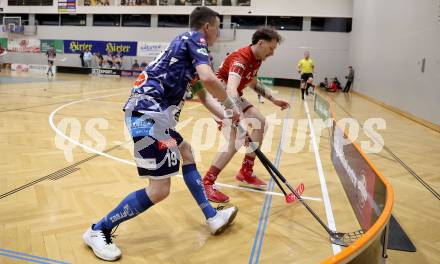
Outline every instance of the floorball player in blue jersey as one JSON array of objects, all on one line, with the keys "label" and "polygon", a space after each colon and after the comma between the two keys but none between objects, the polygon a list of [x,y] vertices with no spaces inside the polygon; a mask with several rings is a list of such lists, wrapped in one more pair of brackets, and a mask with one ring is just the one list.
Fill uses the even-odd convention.
[{"label": "floorball player in blue jersey", "polygon": [[119,205],[86,231],[82,236],[85,242],[99,258],[110,261],[120,258],[121,252],[112,240],[111,232],[117,225],[134,217],[166,198],[170,192],[171,176],[177,175],[181,161],[184,181],[203,213],[210,231],[214,236],[223,232],[234,219],[239,209],[235,206],[224,209],[214,209],[207,200],[200,175],[196,167],[191,147],[175,129],[189,83],[197,74],[210,94],[219,100],[227,110],[223,115],[232,118],[232,122],[237,122],[239,118],[239,112],[234,102],[226,94],[224,85],[217,78],[210,66],[208,49],[216,40],[218,35],[220,22],[218,13],[206,7],[198,7],[191,13],[190,20],[191,31],[180,34],[170,43],[168,48],[155,58],[142,72],[135,83],[131,94],[124,108],[126,124],[134,141],[134,157],[137,167],[139,176],[149,178],[149,183],[148,187],[132,192],[121,201]]}]

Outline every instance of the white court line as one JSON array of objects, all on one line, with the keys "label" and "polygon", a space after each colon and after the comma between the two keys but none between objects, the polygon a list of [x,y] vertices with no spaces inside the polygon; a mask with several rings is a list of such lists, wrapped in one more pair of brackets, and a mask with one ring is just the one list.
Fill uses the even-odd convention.
[{"label": "white court line", "polygon": [[[242,187],[238,186],[225,184],[216,182],[215,185],[232,189],[236,189],[245,191],[254,192],[265,194],[268,194],[274,196],[278,196],[285,197],[283,193],[266,191],[259,190]],[[308,200],[318,201],[322,201],[322,199],[320,198],[313,197],[309,197],[301,195],[301,198]]]},{"label": "white court line", "polygon": [[[315,156],[315,159],[318,171],[324,204],[328,225],[331,230],[336,231],[336,227],[333,213],[325,178],[324,174],[321,160],[316,141],[314,128],[312,123],[308,106],[307,101],[308,100],[304,100],[304,106],[306,114],[307,114],[308,122],[310,129],[310,133],[311,141]],[[341,251],[341,246],[332,243],[332,247],[334,255],[335,255]]]},{"label": "white court line", "polygon": [[130,165],[136,166],[137,165],[133,162],[122,159],[108,154],[97,150],[81,143],[69,137],[59,130],[55,125],[53,119],[54,119],[54,115],[60,110],[68,106],[78,103],[90,100],[115,96],[115,95],[126,94],[125,92],[123,93],[119,93],[108,95],[97,97],[80,100],[75,101],[62,105],[51,112],[51,113],[48,120],[51,127],[55,132],[57,134],[63,138],[67,140],[73,144],[81,147],[91,152],[91,153],[95,153],[108,158],[124,163]]},{"label": "white court line", "polygon": [[[115,160],[119,162],[133,166],[136,166],[135,162],[116,157],[112,155],[97,150],[89,146],[83,144],[69,137],[57,128],[54,122],[54,117],[56,113],[62,109],[71,105],[86,101],[102,98],[111,97],[116,95],[125,94],[127,93],[119,93],[108,95],[91,98],[84,99],[71,102],[62,105],[50,113],[48,120],[51,127],[55,132],[55,133],[73,144],[78,146],[93,153]],[[267,194],[275,196],[284,196],[283,194],[275,192],[262,191],[251,189],[241,187],[227,184],[220,183],[216,183],[216,185],[221,186],[227,188],[236,189],[244,191],[261,193],[262,194]],[[322,201],[322,199],[313,197],[309,197],[301,196],[305,199],[316,201]],[[183,175],[177,175],[178,177],[183,178]],[[124,144],[128,142],[120,142]]]}]

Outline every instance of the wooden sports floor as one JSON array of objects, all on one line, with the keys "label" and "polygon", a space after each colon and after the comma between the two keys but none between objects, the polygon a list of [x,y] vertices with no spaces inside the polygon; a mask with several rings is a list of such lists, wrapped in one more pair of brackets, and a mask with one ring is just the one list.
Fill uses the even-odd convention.
[{"label": "wooden sports floor", "polygon": [[[122,107],[129,94],[133,78],[103,78],[88,76],[61,74],[49,80],[44,75],[24,73],[18,74],[2,70],[0,77],[0,263],[32,262],[37,263],[101,263],[82,241],[82,234],[93,221],[97,221],[116,205],[129,193],[146,186],[149,182],[138,178],[130,150],[131,146],[124,127]],[[172,179],[172,193],[167,199],[136,218],[124,223],[117,229],[115,241],[122,251],[121,263],[318,263],[340,249],[332,246],[326,233],[301,204],[286,204],[277,187],[270,193],[238,188],[235,176],[244,154],[238,153],[218,178],[219,188],[230,196],[232,203],[240,208],[234,225],[220,236],[210,236],[203,217],[180,176]],[[436,190],[440,192],[440,178],[438,172],[440,156],[440,134],[354,94],[331,94],[337,118],[353,117],[363,124],[368,118],[383,118],[386,122],[386,130],[376,130],[383,137],[387,149],[375,154],[367,154],[384,176],[390,180],[395,192],[395,202],[393,214],[417,247],[417,253],[389,251],[388,263],[437,263],[440,258],[440,202],[424,187],[396,160],[395,155]],[[291,110],[280,111],[268,102],[260,104],[252,90],[244,94],[267,118],[273,121],[273,133],[268,131],[263,150],[293,186],[304,182],[306,200],[325,222],[333,221],[338,231],[355,231],[359,226],[331,162],[329,134],[325,129],[319,134],[315,127],[320,150],[315,152],[311,145],[309,120],[298,89],[275,87],[278,96],[291,102]],[[222,138],[208,112],[199,102],[186,102],[179,124],[179,131],[193,146],[199,171],[204,175],[218,149]],[[255,172],[269,183],[270,177],[258,161]],[[313,102],[311,97],[306,100],[312,122],[317,117],[313,110]],[[320,180],[318,165],[322,166],[324,179]],[[370,139],[360,130],[359,140]],[[331,209],[323,197],[327,191]]]}]

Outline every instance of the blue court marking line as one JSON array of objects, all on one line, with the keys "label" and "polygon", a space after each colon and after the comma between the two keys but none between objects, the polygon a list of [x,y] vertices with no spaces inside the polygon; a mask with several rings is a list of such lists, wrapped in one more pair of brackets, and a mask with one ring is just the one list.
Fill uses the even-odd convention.
[{"label": "blue court marking line", "polygon": [[22,257],[15,255],[11,255],[0,252],[0,256],[22,260],[35,263],[42,263],[47,264],[50,262],[44,262],[35,260]]},{"label": "blue court marking line", "polygon": [[[264,233],[265,235],[266,226],[268,221],[268,217],[272,200],[272,196],[270,196],[268,201],[268,205],[263,222],[263,227],[259,242],[259,244],[255,259],[255,263],[258,263],[263,243]],[[271,188],[274,189],[274,181],[272,181],[272,185]]]},{"label": "blue court marking line", "polygon": [[[268,217],[270,209],[272,199],[272,195],[266,194],[265,200],[263,206],[262,211],[260,215],[259,222],[257,230],[252,248],[251,253],[249,260],[249,264],[253,263],[255,253],[256,253],[255,263],[258,263],[264,236],[265,231],[268,220]],[[274,167],[278,168],[281,155],[281,145],[283,141],[285,129],[285,122],[283,122],[283,128],[280,140],[278,147]],[[268,187],[268,191],[273,191],[274,187],[274,182],[271,177]],[[292,105],[295,93],[294,89],[291,96],[290,103]],[[285,121],[288,118],[291,108],[289,108],[284,118]],[[257,252],[255,252],[257,242],[259,243]],[[260,232],[261,229],[261,233]],[[260,235],[261,234],[261,238]]]},{"label": "blue court marking line", "polygon": [[66,264],[69,262],[65,262],[52,259],[38,256],[33,255],[25,253],[13,251],[5,249],[0,248],[0,255],[6,256],[8,257],[20,259],[29,261],[37,263],[57,263]]},{"label": "blue court marking line", "polygon": [[[262,233],[260,237],[260,242],[257,252],[255,263],[258,263],[259,261],[260,254],[266,227],[268,221],[268,217],[271,203],[272,199],[273,196],[270,196],[269,199],[269,206],[266,211],[266,216],[265,214],[263,229]],[[275,163],[274,165],[277,169],[279,166],[281,155],[281,145],[283,141],[285,127],[283,124],[283,130],[280,141],[279,145],[275,159]],[[275,184],[273,180],[272,183],[271,191],[273,191],[275,187]],[[287,119],[288,114],[287,113],[285,119]]]},{"label": "blue court marking line", "polygon": [[[260,216],[259,221],[258,227],[256,233],[253,244],[250,257],[249,260],[249,264],[251,264],[253,260],[255,252],[255,250],[258,240],[260,234],[261,224],[265,214],[267,202],[269,197],[271,198],[272,196],[267,194],[266,193],[264,202]],[[273,186],[273,182],[272,177],[269,182],[268,189],[269,191]]]}]

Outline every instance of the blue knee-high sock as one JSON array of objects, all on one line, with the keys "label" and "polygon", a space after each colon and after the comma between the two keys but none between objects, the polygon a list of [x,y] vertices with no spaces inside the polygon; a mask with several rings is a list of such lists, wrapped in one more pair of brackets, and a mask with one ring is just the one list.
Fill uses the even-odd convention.
[{"label": "blue knee-high sock", "polygon": [[185,183],[199,206],[202,210],[204,214],[206,219],[210,218],[216,215],[216,211],[211,205],[208,201],[206,196],[200,175],[198,172],[195,164],[188,164],[182,166],[183,176]]},{"label": "blue knee-high sock", "polygon": [[122,200],[121,203],[106,216],[99,221],[93,228],[95,230],[112,230],[116,226],[123,222],[128,220],[143,212],[153,205],[146,192],[145,189],[141,189],[131,193]]}]

